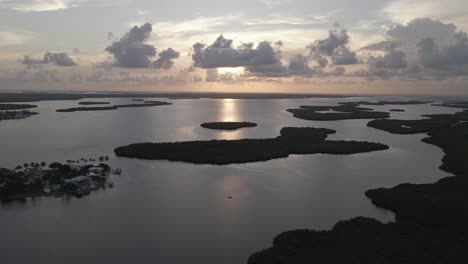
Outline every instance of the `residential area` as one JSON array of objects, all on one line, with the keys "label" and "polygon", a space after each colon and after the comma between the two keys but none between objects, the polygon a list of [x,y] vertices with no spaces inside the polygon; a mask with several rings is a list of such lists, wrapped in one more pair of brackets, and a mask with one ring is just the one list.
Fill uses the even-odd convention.
[{"label": "residential area", "polygon": [[[98,160],[102,161],[99,165],[89,164],[77,161],[69,161],[65,164],[54,162],[47,166],[46,162],[36,163],[26,163],[22,165],[18,165],[15,169],[0,168],[0,199],[9,199],[39,196],[70,194],[83,195],[106,185],[109,174],[111,173],[111,169],[107,164],[103,163],[104,158],[102,157]],[[112,183],[108,183],[109,187],[112,187]],[[120,173],[119,169],[116,173]]]}]

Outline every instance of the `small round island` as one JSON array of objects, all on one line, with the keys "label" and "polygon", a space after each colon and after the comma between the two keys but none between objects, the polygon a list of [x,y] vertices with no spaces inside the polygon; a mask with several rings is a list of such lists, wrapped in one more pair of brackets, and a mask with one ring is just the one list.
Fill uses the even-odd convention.
[{"label": "small round island", "polygon": [[205,123],[201,124],[201,127],[209,129],[220,130],[236,130],[242,128],[252,127],[256,127],[257,125],[256,123],[248,122],[211,122],[209,123]]}]

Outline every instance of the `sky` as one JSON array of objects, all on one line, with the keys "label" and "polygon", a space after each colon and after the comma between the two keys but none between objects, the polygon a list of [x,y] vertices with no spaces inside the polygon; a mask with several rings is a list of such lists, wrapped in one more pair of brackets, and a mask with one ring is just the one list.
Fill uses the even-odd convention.
[{"label": "sky", "polygon": [[291,0],[184,1],[180,0],[0,0],[0,91],[173,91],[216,92],[338,93],[379,94],[431,94],[468,95],[468,0],[331,0],[325,1]]}]

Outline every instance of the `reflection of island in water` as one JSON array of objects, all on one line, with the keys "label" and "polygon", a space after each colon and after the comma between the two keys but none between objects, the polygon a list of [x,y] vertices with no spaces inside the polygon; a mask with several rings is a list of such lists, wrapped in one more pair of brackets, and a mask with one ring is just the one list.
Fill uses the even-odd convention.
[{"label": "reflection of island in water", "polygon": [[[25,163],[23,166],[19,165],[13,170],[2,168],[0,170],[0,200],[9,200],[30,197],[71,194],[82,195],[102,187],[105,185],[111,171],[110,167],[104,163],[104,157],[100,157],[100,165],[86,164],[89,160],[77,161],[69,161],[67,165],[56,162],[50,164],[47,169],[45,162],[37,163]],[[109,160],[106,156],[105,160]]]},{"label": "reflection of island in water", "polygon": [[178,142],[172,143],[148,143],[132,144],[127,146],[119,147],[114,150],[116,155],[122,157],[149,159],[154,159],[189,162],[197,164],[211,164],[222,165],[226,164],[255,162],[287,157],[292,154],[350,154],[389,149],[388,146],[378,143],[351,141],[339,141],[325,140],[328,134],[336,133],[334,130],[319,128],[298,128],[288,127],[282,129],[278,138],[258,139],[222,140]]}]

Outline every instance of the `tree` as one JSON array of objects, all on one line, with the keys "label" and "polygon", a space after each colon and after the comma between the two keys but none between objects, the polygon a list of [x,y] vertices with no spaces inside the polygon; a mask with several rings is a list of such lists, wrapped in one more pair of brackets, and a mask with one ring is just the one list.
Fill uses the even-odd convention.
[{"label": "tree", "polygon": [[45,167],[46,166],[46,162],[42,161],[40,165],[41,167]]},{"label": "tree", "polygon": [[63,165],[57,162],[54,162],[50,164],[49,167],[49,168],[54,169],[60,169],[62,166]]},{"label": "tree", "polygon": [[100,156],[99,159],[99,161],[102,161],[100,162],[104,161],[104,157],[102,156]]},{"label": "tree", "polygon": [[25,163],[23,164],[25,168],[28,168],[29,166],[29,164],[27,163]]},{"label": "tree", "polygon": [[108,161],[109,159],[109,157],[107,156],[105,156],[105,160]]}]

